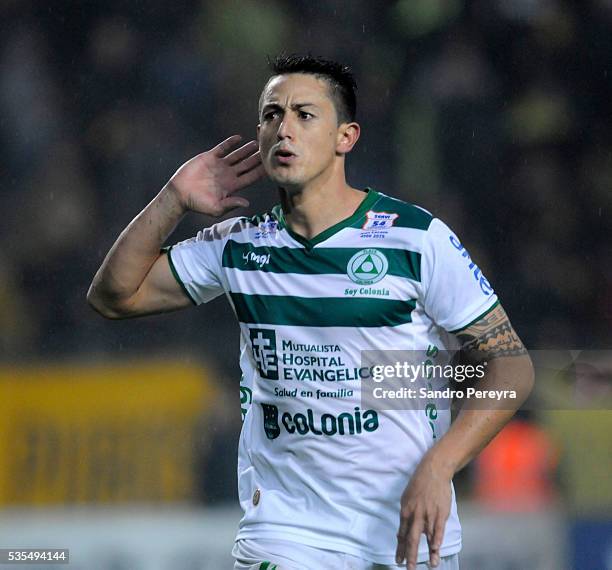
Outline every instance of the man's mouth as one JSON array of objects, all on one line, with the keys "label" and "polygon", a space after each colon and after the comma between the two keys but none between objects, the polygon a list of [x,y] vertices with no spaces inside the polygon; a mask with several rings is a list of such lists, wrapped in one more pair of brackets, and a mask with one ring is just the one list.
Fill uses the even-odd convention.
[{"label": "man's mouth", "polygon": [[296,154],[291,151],[286,149],[278,149],[273,153],[278,162],[282,164],[288,164],[292,162],[292,160],[296,158]]}]

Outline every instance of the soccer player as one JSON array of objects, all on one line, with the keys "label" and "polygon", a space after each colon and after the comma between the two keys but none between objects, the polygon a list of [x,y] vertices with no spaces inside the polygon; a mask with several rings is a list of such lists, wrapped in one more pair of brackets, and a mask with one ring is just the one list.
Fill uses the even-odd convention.
[{"label": "soccer player", "polygon": [[[475,457],[512,416],[533,387],[532,364],[492,288],[451,230],[425,210],[370,189],[352,188],[345,180],[345,157],[359,140],[360,126],[355,121],[355,84],[348,67],[320,58],[290,56],[278,58],[260,97],[257,139],[241,146],[237,135],[186,162],[118,238],[93,279],[87,301],[106,318],[128,318],[199,305],[225,293],[238,320],[241,336],[243,427],[239,444],[239,499],[244,511],[234,548],[235,568],[378,569],[432,565],[447,570],[458,568],[461,535],[452,484],[453,475]],[[363,404],[360,388],[371,378],[372,369],[362,366],[362,350],[401,349],[422,352],[433,358],[460,347],[469,361],[488,364],[478,388],[513,390],[517,395],[513,404],[483,406],[467,400],[452,424],[449,409],[385,409]],[[203,230],[193,238],[161,251],[162,245],[188,211],[220,216],[249,202],[237,192],[266,174],[280,191],[280,203],[263,216],[230,218]]]}]

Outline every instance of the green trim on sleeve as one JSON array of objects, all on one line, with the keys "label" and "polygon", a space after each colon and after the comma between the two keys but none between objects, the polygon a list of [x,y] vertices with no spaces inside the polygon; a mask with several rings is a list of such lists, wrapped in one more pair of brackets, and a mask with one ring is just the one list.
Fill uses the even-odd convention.
[{"label": "green trim on sleeve", "polygon": [[180,278],[177,271],[173,261],[171,255],[172,246],[162,249],[162,252],[166,253],[170,268],[173,275],[176,280],[185,294],[193,304],[193,305],[197,306],[197,303],[189,292]]},{"label": "green trim on sleeve", "polygon": [[474,324],[480,320],[493,310],[500,302],[498,298],[492,306],[487,309],[481,314],[464,326],[456,330],[448,331],[452,334],[456,334],[466,329]]}]

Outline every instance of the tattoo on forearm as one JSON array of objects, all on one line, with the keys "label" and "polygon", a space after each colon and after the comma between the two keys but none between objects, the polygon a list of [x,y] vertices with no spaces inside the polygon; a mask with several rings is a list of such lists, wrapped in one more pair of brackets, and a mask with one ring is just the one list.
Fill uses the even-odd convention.
[{"label": "tattoo on forearm", "polygon": [[468,359],[480,362],[503,356],[515,356],[527,354],[525,347],[511,325],[507,316],[502,307],[499,305],[480,320],[457,334],[458,339],[462,342],[462,350]]}]

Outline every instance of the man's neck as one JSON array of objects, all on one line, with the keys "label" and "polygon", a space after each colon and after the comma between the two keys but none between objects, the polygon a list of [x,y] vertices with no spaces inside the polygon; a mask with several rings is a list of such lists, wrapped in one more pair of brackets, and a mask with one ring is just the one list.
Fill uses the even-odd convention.
[{"label": "man's neck", "polygon": [[307,239],[311,239],[350,216],[356,211],[365,197],[363,192],[350,186],[343,179],[334,184],[329,181],[322,183],[314,183],[305,188],[290,190],[280,188],[280,198],[285,220],[291,230]]}]

